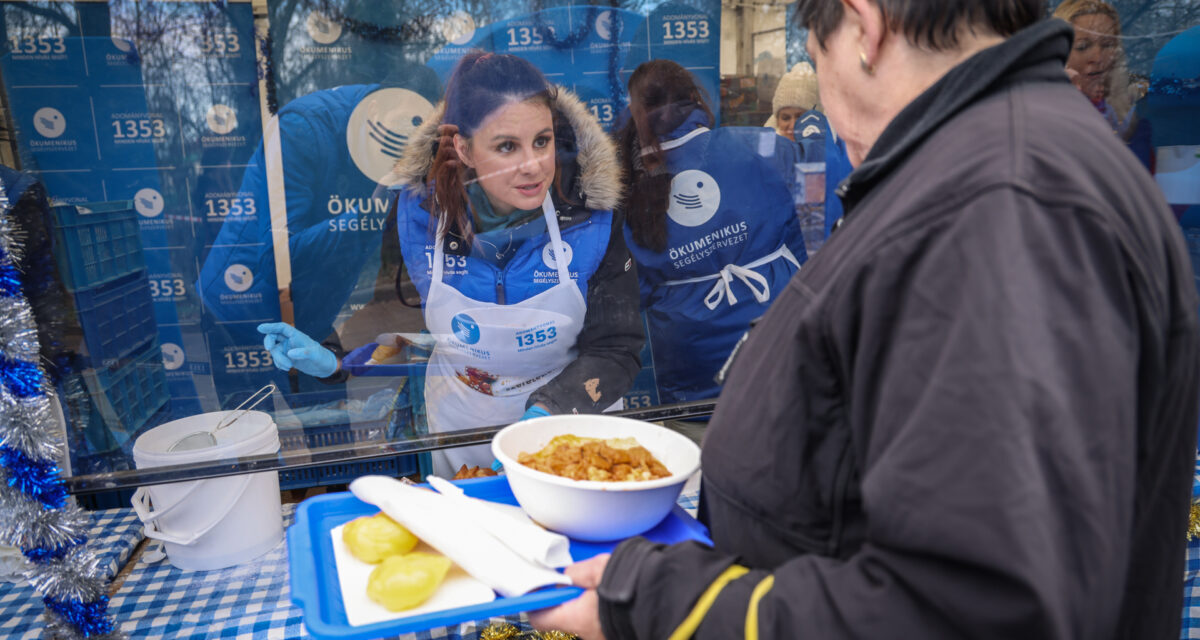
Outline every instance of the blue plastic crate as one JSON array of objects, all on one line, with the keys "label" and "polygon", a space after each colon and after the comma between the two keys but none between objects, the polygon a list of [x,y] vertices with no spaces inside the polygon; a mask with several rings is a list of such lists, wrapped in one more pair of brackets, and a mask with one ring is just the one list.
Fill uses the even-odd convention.
[{"label": "blue plastic crate", "polygon": [[91,369],[82,373],[90,401],[90,411],[86,413],[85,436],[98,453],[126,443],[168,400],[166,377],[158,344],[153,344],[142,353],[136,355],[127,363],[116,369]]},{"label": "blue plastic crate", "polygon": [[145,268],[145,262],[137,219],[132,200],[77,205],[58,205],[51,207],[56,245],[55,254],[65,286],[73,291],[109,282]]},{"label": "blue plastic crate", "polygon": [[158,332],[149,285],[145,271],[139,271],[127,277],[105,284],[75,292],[76,311],[88,350],[89,359],[93,367],[115,368],[120,366],[132,355],[149,347],[156,338]]},{"label": "blue plastic crate", "polygon": [[[318,467],[280,472],[280,489],[290,489],[346,483],[362,475],[379,474],[395,477],[417,474],[422,478],[432,472],[432,463],[428,453],[403,455],[387,458],[325,465]],[[328,425],[313,427],[279,429],[279,436],[283,452],[355,443],[380,442],[388,440],[389,426],[387,422]]]},{"label": "blue plastic crate", "polygon": [[427,474],[420,464],[420,456],[425,454],[410,454],[387,458],[331,464],[303,469],[279,471],[280,489],[284,490],[347,483],[363,475],[385,475],[391,477],[398,477],[419,474],[422,478]]}]

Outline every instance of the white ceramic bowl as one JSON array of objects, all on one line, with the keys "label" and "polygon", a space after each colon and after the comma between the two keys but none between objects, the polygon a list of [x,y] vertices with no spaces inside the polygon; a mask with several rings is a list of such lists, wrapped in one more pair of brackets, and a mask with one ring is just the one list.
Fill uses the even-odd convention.
[{"label": "white ceramic bowl", "polygon": [[[502,463],[514,496],[528,515],[543,526],[578,540],[591,541],[615,540],[639,534],[657,525],[672,509],[686,481],[700,468],[700,448],[685,436],[658,425],[626,418],[602,415],[557,415],[521,421],[499,431],[492,441],[493,455]],[[535,470],[516,461],[520,453],[537,453],[554,437],[563,434],[601,438],[633,437],[672,472],[669,477],[646,481],[611,482],[574,480]]]}]

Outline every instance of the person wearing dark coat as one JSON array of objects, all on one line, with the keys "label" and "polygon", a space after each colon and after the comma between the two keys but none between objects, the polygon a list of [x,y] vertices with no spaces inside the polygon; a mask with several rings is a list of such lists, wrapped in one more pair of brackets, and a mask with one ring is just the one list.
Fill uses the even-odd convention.
[{"label": "person wearing dark coat", "polygon": [[1200,357],[1197,298],[1182,234],[1151,177],[1064,73],[1073,30],[1062,20],[1044,21],[1040,0],[799,0],[796,11],[819,73],[821,99],[856,168],[839,189],[846,215],[827,243],[795,276],[738,350],[703,444],[700,516],[716,545],[659,545],[633,537],[612,553],[566,568],[576,585],[588,588],[579,599],[530,615],[535,627],[571,631],[588,640],[642,638],[1101,638],[1158,639],[1179,637],[1183,564],[1196,436]]}]

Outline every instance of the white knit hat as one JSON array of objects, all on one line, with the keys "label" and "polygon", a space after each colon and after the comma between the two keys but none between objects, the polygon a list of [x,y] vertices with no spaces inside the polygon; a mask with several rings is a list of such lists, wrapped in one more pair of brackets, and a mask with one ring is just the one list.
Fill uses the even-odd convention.
[{"label": "white knit hat", "polygon": [[820,109],[820,101],[816,73],[810,62],[800,62],[789,71],[781,77],[775,92],[772,104],[772,114],[777,114],[782,107],[800,107],[806,111],[815,108]]}]

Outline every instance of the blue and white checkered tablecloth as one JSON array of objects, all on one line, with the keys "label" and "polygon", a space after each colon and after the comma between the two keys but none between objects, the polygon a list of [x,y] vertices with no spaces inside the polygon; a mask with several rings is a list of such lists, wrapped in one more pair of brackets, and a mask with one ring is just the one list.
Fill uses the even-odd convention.
[{"label": "blue and white checkered tablecloth", "polygon": [[[89,546],[99,557],[106,574],[110,579],[117,574],[143,537],[143,525],[132,509],[111,509],[91,512],[92,522],[89,532]],[[41,597],[31,586],[24,584],[0,583],[0,637],[23,640],[33,640],[41,637],[44,607]]]},{"label": "blue and white checkered tablecloth", "polygon": [[[1187,548],[1184,581],[1184,592],[1181,631],[1181,639],[1200,639],[1200,538],[1189,540]],[[1194,474],[1193,487],[1193,502],[1200,500],[1200,455],[1198,455]]]}]

